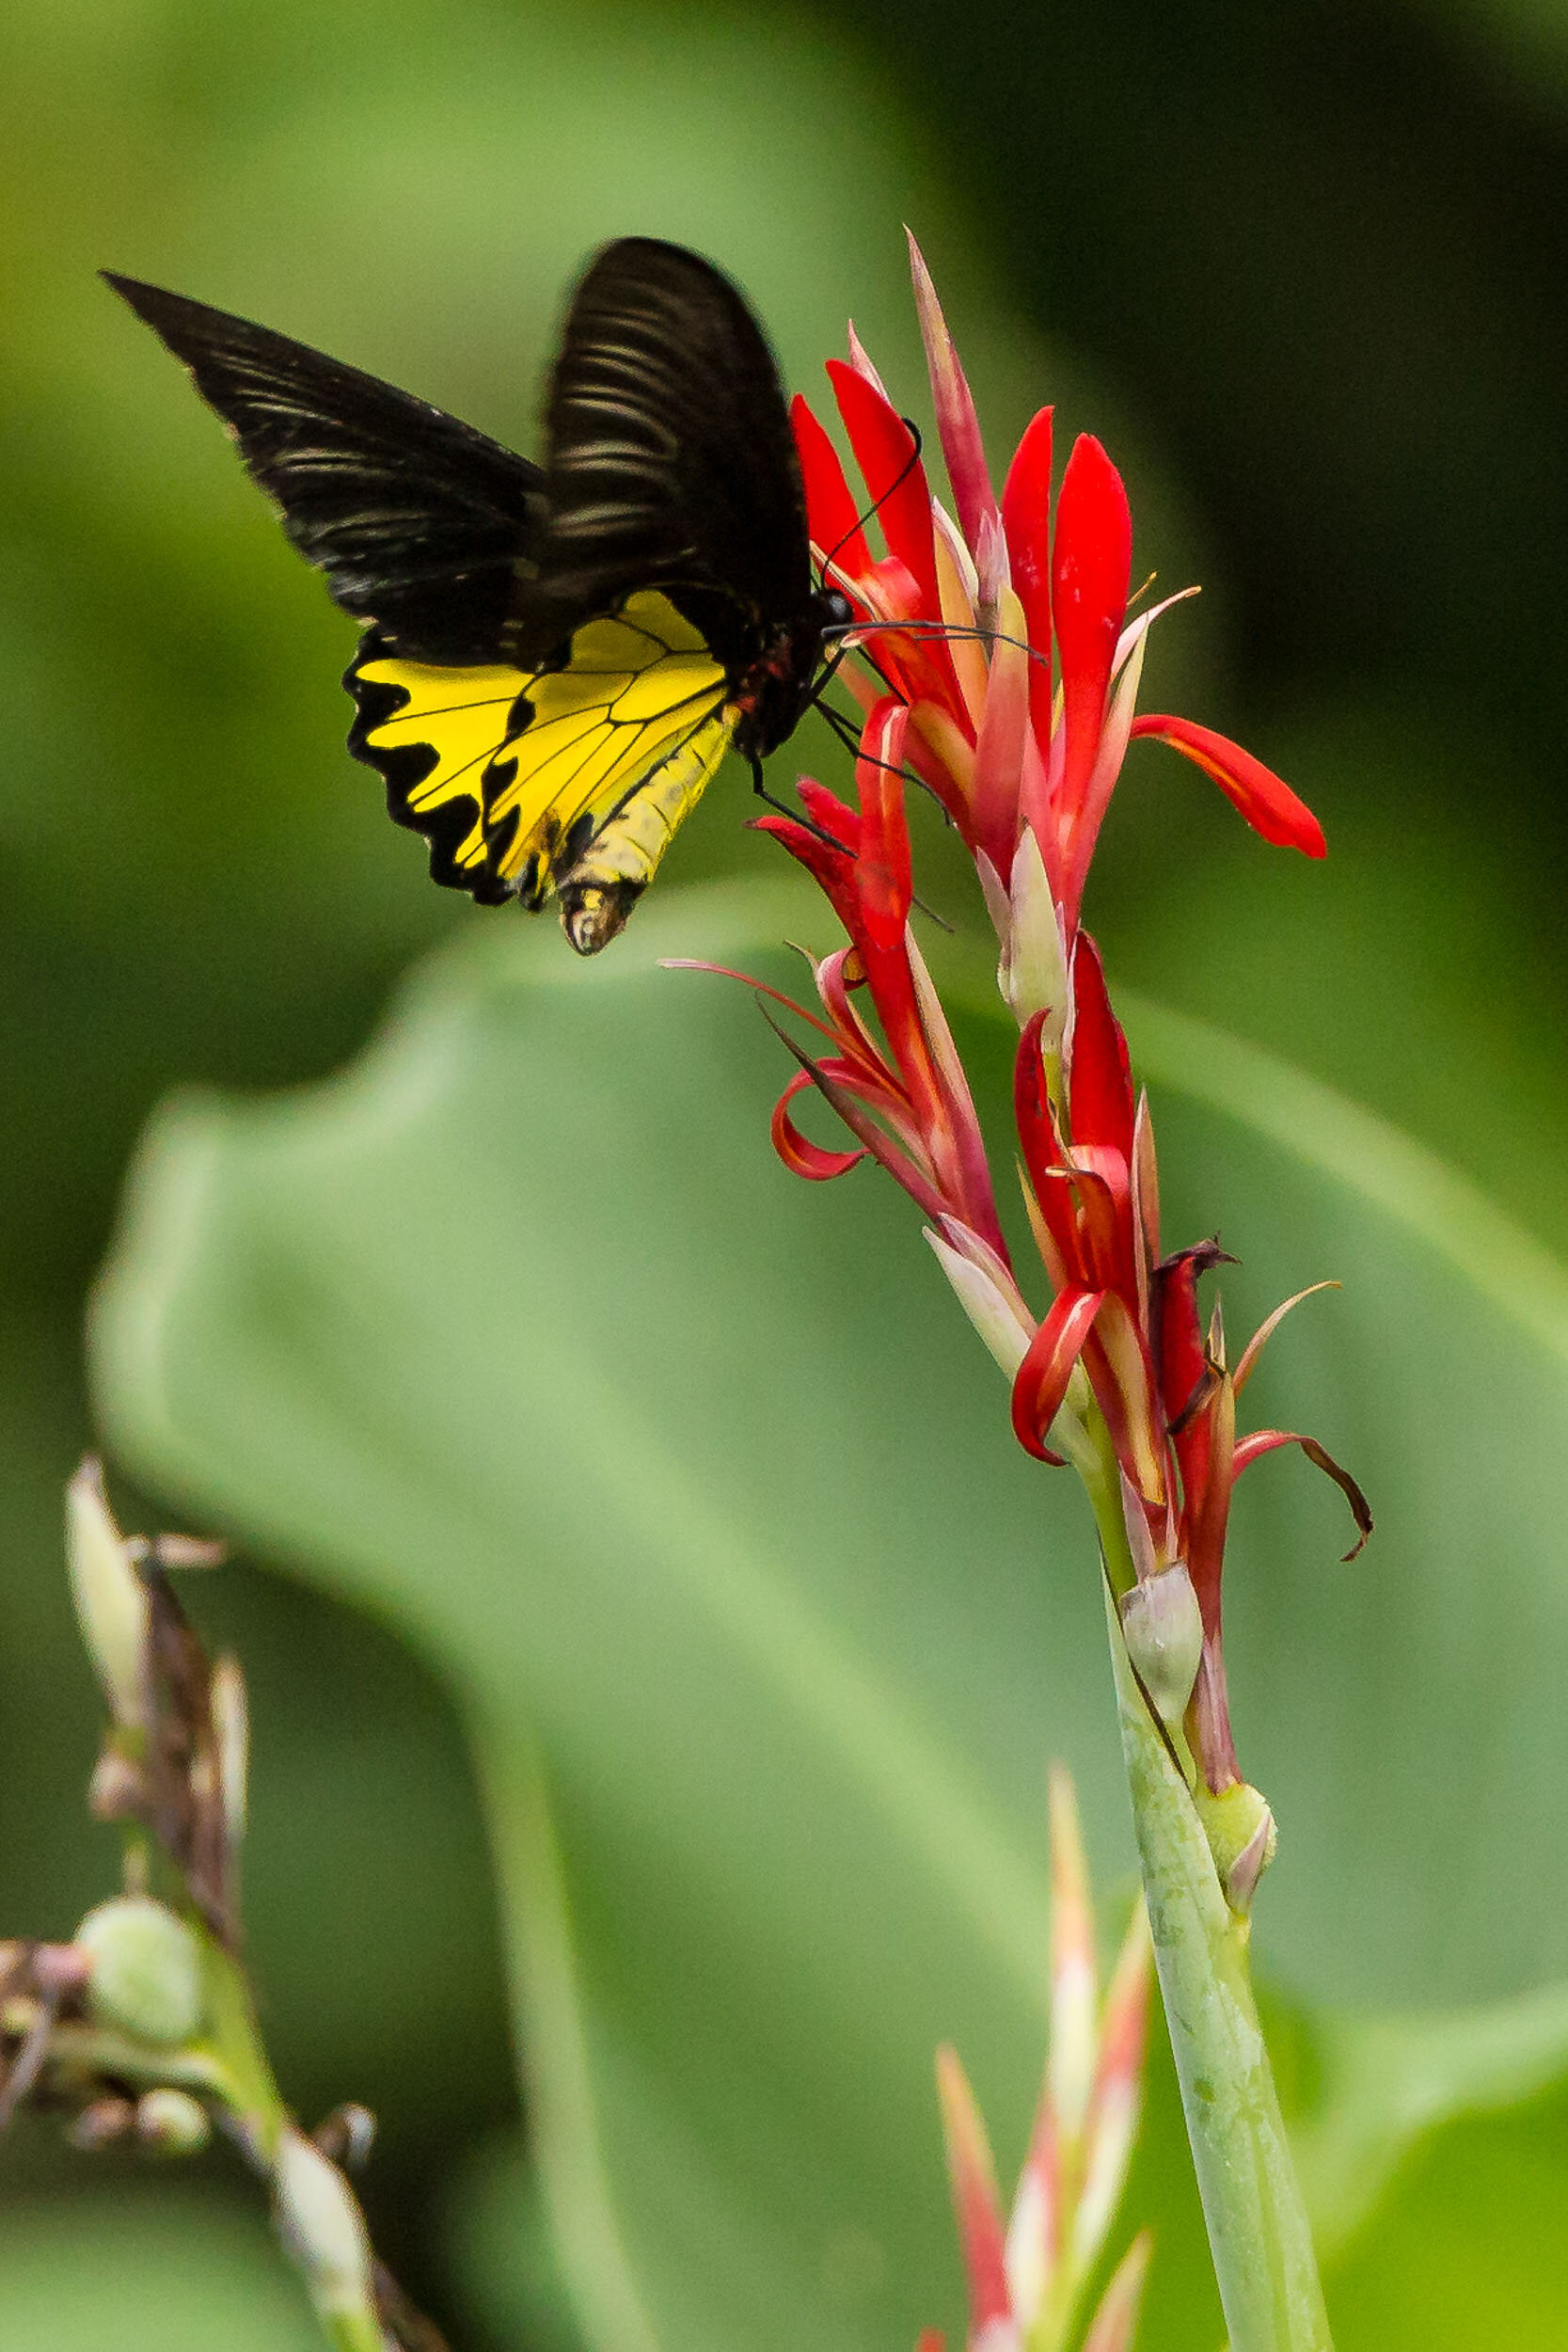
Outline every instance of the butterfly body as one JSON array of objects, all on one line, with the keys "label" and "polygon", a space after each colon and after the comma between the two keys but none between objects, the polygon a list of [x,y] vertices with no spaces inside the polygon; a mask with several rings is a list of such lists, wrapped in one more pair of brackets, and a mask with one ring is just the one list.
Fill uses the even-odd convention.
[{"label": "butterfly body", "polygon": [[391,815],[427,838],[433,877],[486,903],[558,900],[566,935],[580,953],[594,953],[620,930],[677,829],[731,748],[756,765],[787,739],[811,700],[828,632],[849,619],[845,600],[814,585],[798,461],[777,373],[763,333],[736,287],[698,255],[647,239],[622,239],[595,257],[573,298],[548,391],[543,464],[533,464],[436,408],[267,329],[124,278],[111,281],[187,367],[280,514],[288,535],[367,632],[344,679],[357,707],[349,748],[384,775]]}]

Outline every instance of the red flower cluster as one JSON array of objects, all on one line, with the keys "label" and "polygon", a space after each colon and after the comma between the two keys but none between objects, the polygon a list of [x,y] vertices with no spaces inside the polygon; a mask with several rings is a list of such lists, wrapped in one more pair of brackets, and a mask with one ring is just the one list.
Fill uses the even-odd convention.
[{"label": "red flower cluster", "polygon": [[[1074,443],[1052,516],[1050,409],[1029,426],[996,500],[969,389],[918,251],[914,281],[956,521],[931,495],[916,443],[858,343],[828,373],[887,552],[876,558],[832,440],[802,399],[793,408],[815,549],[863,626],[852,641],[868,672],[849,680],[864,709],[854,809],[808,779],[800,786],[804,816],[758,818],[822,887],[850,943],[814,965],[820,1015],[778,997],[825,1041],[814,1050],[785,1039],[800,1065],[774,1111],[773,1139],[787,1167],[813,1181],[837,1177],[868,1153],[894,1176],[929,1218],[928,1235],[968,1313],[1013,1380],[1013,1426],[1038,1459],[1090,1461],[1097,1408],[1119,1467],[1129,1543],[1140,1587],[1183,1566],[1202,1621],[1201,1657],[1176,1707],[1212,1791],[1237,1782],[1221,1655],[1220,1577],[1231,1487],[1247,1463],[1281,1443],[1300,1443],[1345,1489],[1364,1535],[1370,1523],[1357,1488],[1311,1440],[1275,1430],[1236,1440],[1233,1402],[1276,1314],[1230,1375],[1218,1317],[1203,1332],[1196,1285],[1223,1257],[1212,1242],[1162,1259],[1153,1138],[1147,1098],[1137,1100],[1097,949],[1079,921],[1089,859],[1130,740],[1154,735],[1202,766],[1263,838],[1323,855],[1317,819],[1285,784],[1238,745],[1185,719],[1134,714],[1147,632],[1164,605],[1128,621],[1132,526],[1121,480],[1098,440]],[[903,793],[907,771],[934,792],[972,851],[1000,941],[999,983],[1021,1025],[1014,1101],[1031,1222],[1054,1297],[1037,1323],[1010,1265],[969,1085],[910,923],[913,891]],[[828,1150],[801,1134],[793,1105],[808,1087],[824,1096],[855,1139],[851,1150]]]}]

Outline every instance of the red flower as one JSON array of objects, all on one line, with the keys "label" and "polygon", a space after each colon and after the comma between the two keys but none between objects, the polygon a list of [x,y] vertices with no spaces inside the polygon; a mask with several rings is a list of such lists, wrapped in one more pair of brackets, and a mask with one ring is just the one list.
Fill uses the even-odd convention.
[{"label": "red flower", "polygon": [[1227,739],[1180,717],[1133,715],[1147,631],[1167,604],[1127,621],[1132,530],[1123,483],[1100,442],[1083,435],[1069,453],[1052,529],[1052,410],[1042,408],[1020,443],[999,501],[994,494],[970,392],[924,263],[911,241],[915,284],[939,430],[958,519],[932,498],[911,430],[893,407],[869,359],[852,338],[850,361],[828,363],[835,401],[888,552],[875,559],[832,440],[802,398],[793,407],[813,539],[827,572],[868,628],[858,643],[882,680],[911,709],[906,755],[1006,894],[1025,826],[1035,833],[1067,942],[1074,935],[1093,847],[1130,739],[1141,734],[1164,741],[1203,767],[1264,838],[1322,856],[1325,843],[1313,815],[1278,777]]}]

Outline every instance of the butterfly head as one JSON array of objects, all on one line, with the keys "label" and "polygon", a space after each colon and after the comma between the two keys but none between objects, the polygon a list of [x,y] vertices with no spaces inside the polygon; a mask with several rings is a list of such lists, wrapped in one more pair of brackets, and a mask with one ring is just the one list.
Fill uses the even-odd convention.
[{"label": "butterfly head", "polygon": [[752,657],[731,700],[742,716],[735,745],[746,756],[765,757],[783,743],[795,729],[813,698],[819,670],[831,639],[851,624],[854,616],[847,599],[838,590],[816,591],[801,612],[778,626]]}]

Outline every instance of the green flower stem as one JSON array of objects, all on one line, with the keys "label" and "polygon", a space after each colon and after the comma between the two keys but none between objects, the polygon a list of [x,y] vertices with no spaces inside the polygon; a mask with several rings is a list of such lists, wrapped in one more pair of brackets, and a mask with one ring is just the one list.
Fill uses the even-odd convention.
[{"label": "green flower stem", "polygon": [[388,2352],[388,2340],[375,2309],[369,2238],[356,2200],[341,2172],[303,2138],[283,2103],[259,2031],[247,1979],[232,1956],[201,1928],[212,2057],[228,2085],[227,2112],[230,2125],[258,2170],[272,2182],[279,2236],[305,2282],[324,2335],[338,2352]]},{"label": "green flower stem", "polygon": [[388,2340],[373,2315],[352,2312],[318,2313],[328,2341],[335,2348],[335,2352],[387,2352]]},{"label": "green flower stem", "polygon": [[1160,1985],[1231,2352],[1333,2352],[1312,2242],[1250,1984],[1248,1922],[1227,1904],[1191,1791],[1147,1705],[1128,1659],[1115,1599],[1136,1581],[1123,1520],[1119,1482],[1106,1436],[1096,1472],[1086,1477],[1104,1555],[1109,1629],[1125,1765]]}]

